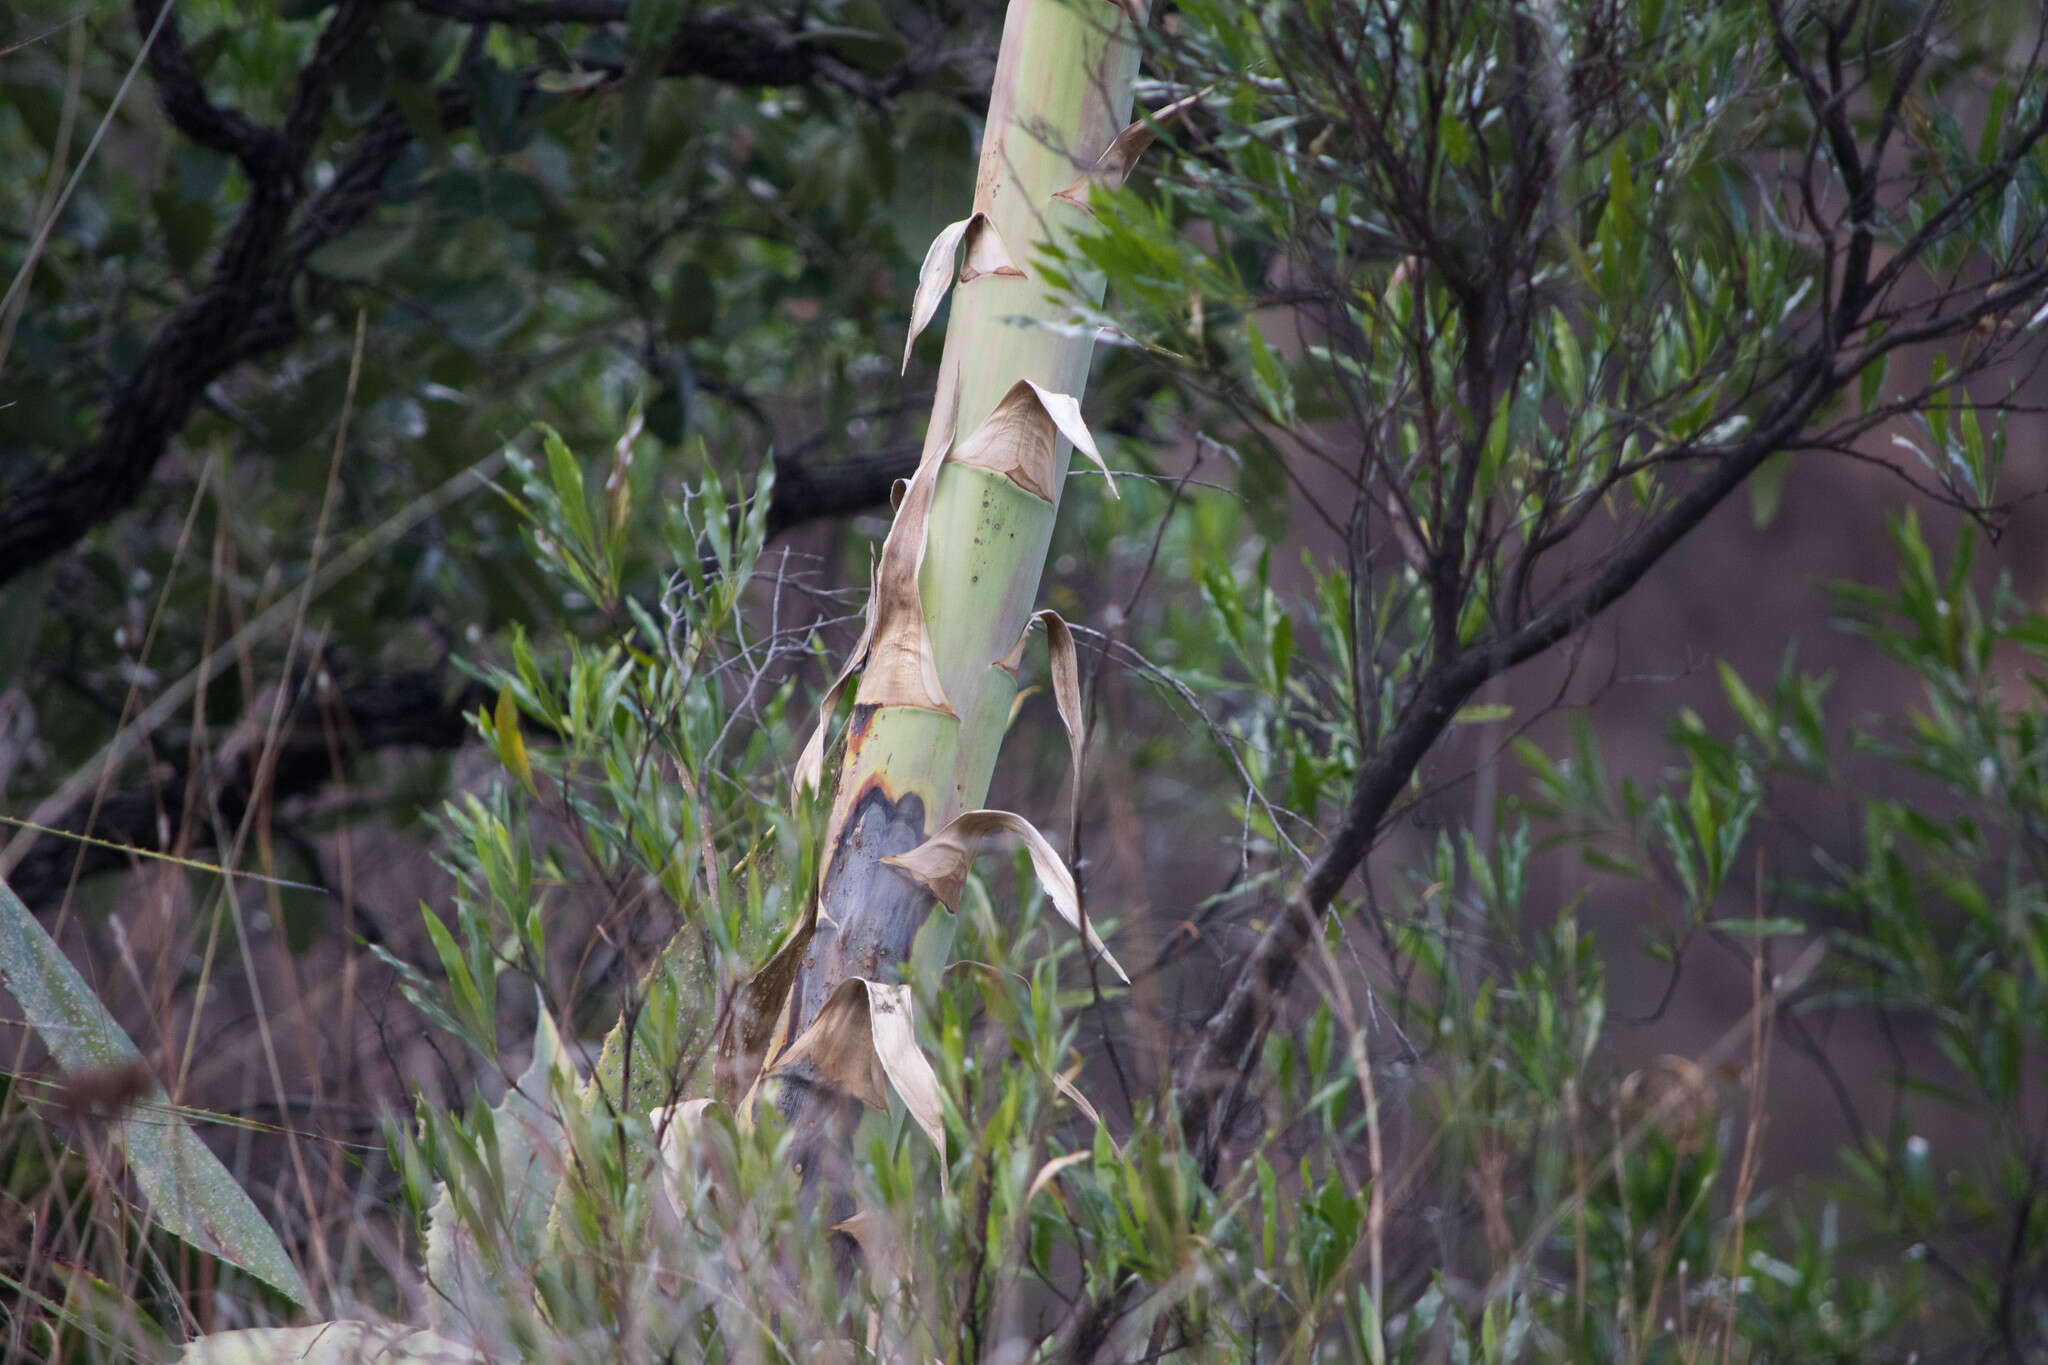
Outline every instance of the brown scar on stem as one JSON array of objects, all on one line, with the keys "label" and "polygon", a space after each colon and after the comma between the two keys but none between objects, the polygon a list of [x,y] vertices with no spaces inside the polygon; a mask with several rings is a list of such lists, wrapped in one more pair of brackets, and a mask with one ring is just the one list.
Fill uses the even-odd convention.
[{"label": "brown scar on stem", "polygon": [[857,747],[865,738],[877,714],[884,708],[870,703],[856,703],[850,719],[847,740],[849,747]]}]

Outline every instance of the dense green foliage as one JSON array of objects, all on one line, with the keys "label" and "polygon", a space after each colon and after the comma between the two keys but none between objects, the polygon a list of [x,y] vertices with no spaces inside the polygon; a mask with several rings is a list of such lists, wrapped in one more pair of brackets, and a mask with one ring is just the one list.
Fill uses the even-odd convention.
[{"label": "dense green foliage", "polygon": [[[279,1207],[324,1319],[317,1359],[891,1360],[2036,1361],[2048,1353],[2048,1149],[2037,1078],[2048,1030],[2048,615],[1971,559],[2004,516],[2005,429],[2048,291],[2048,84],[2019,11],[1851,3],[1839,13],[1643,1],[1181,4],[1152,33],[1144,103],[1197,95],[1058,268],[1106,273],[1110,301],[1070,321],[1116,329],[1088,404],[1125,496],[1077,483],[1057,535],[1048,595],[1082,626],[1102,766],[1173,797],[1167,863],[1231,839],[1216,894],[1157,914],[1090,887],[1089,909],[1137,980],[1112,990],[1018,866],[985,859],[956,912],[933,917],[903,975],[945,1103],[943,1151],[896,1105],[866,1113],[852,1148],[857,1222],[821,1227],[773,1108],[717,1100],[713,1033],[816,885],[820,813],[787,780],[866,553],[814,565],[770,548],[813,457],[875,457],[909,441],[921,386],[890,381],[913,265],[970,176],[977,17],[854,3],[763,14],[811,58],[730,58],[731,14],[657,4],[586,24],[450,3],[380,6],[341,78],[309,185],[316,203],[384,119],[405,134],[359,217],[282,279],[291,334],[216,382],[129,517],[4,589],[41,765],[7,776],[10,813],[56,790],[164,680],[279,603],[280,621],[182,713],[194,728],[271,715],[264,685],[463,656],[469,681],[442,679],[496,767],[460,789],[433,827],[452,890],[363,948],[467,1086],[342,1136],[245,1119],[334,1163],[351,1215],[321,1218],[302,1169]],[[1479,689],[1582,629],[1738,489],[1767,517],[1790,459],[1853,448],[1965,517],[1896,520],[1897,584],[1838,586],[1842,627],[1922,694],[1909,715],[1841,717],[1792,651],[1771,682],[1720,669],[1725,715],[1678,714],[1655,781],[1611,777],[1591,723],[1555,747],[1517,736],[1504,796],[1453,814],[1431,803],[1445,734],[1530,719]],[[203,293],[254,173],[175,134],[131,93],[34,266],[1,371],[0,502],[91,445],[163,309]],[[13,1067],[0,1124],[0,1226],[31,1229],[0,1261],[10,1353],[159,1360],[200,1332],[308,1321],[234,1264],[181,1247],[111,1175],[122,1132],[92,1099]],[[96,13],[9,52],[0,144],[58,184],[121,80]],[[1732,951],[1752,976],[1751,1006],[1685,1057],[1618,1063],[1606,980]],[[340,9],[180,10],[192,65],[254,117],[270,119]],[[285,915],[287,889],[196,870],[177,942],[209,973],[260,951],[255,906]],[[1822,1078],[1851,1137],[1824,1173],[1759,1165],[1775,1088]],[[207,833],[162,842],[272,876],[324,882],[317,848],[215,805]],[[302,634],[292,610],[325,557],[395,516],[406,532],[316,597]],[[1056,792],[1061,745],[1032,751],[1033,702],[1019,708],[1007,781]],[[1637,942],[1595,943],[1579,902],[1618,893],[1645,905]],[[341,898],[294,887],[304,949],[354,923]],[[1844,1074],[1829,1029],[1898,1039],[1893,1068]],[[1817,793],[1851,813],[1845,837],[1798,830],[1784,811]],[[267,1358],[283,1339],[218,1336],[188,1359]],[[478,467],[505,496],[422,500]],[[9,221],[37,222],[44,191],[0,183]]]}]

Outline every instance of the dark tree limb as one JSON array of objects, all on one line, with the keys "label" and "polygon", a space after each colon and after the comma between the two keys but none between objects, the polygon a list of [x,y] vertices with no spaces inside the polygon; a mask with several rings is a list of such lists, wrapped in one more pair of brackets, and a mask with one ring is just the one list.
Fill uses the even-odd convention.
[{"label": "dark tree limb", "polygon": [[[214,108],[201,91],[172,19],[165,19],[154,50],[171,53],[151,67],[168,73],[172,85],[162,97],[172,122],[215,150],[232,150],[250,170],[249,196],[224,245],[208,287],[173,311],[153,339],[141,363],[107,403],[97,439],[63,464],[10,489],[0,499],[0,584],[42,563],[133,502],[145,486],[172,436],[182,427],[206,388],[246,353],[245,336],[272,290],[272,265],[300,198],[306,162],[328,113],[343,59],[364,33],[373,6],[370,0],[340,0],[301,76],[283,129],[273,130]],[[135,17],[142,33],[149,33],[165,0],[136,0]]]},{"label": "dark tree limb", "polygon": [[[97,437],[62,463],[0,489],[0,586],[53,557],[134,503],[208,387],[242,363],[295,341],[302,325],[292,299],[313,251],[359,225],[382,201],[382,181],[414,138],[412,128],[395,104],[376,113],[341,157],[333,181],[307,199],[305,172],[325,128],[344,58],[367,31],[373,0],[339,0],[299,80],[283,126],[269,127],[209,100],[173,17],[165,17],[148,65],[168,121],[193,142],[237,159],[249,172],[250,192],[204,288],[165,317],[137,366],[106,400]],[[896,71],[870,77],[840,63],[796,28],[734,8],[697,13],[682,20],[662,70],[669,76],[698,76],[744,85],[831,85],[864,100],[883,102],[925,77],[944,57],[923,49]],[[623,22],[627,6],[614,0],[546,0],[530,5],[498,0],[417,0],[420,10],[462,22],[522,24]],[[474,116],[465,90],[452,85],[435,92],[441,121],[449,129],[465,127]],[[842,508],[874,501],[879,495],[843,490],[836,478],[820,476],[814,499]],[[145,35],[156,23],[163,0],[134,0],[135,19]]]},{"label": "dark tree limb", "polygon": [[[114,792],[97,805],[85,799],[34,842],[9,879],[15,891],[33,911],[54,908],[74,879],[132,867],[143,853],[165,851],[164,831],[183,829],[194,798],[236,823],[256,798],[256,750],[251,751],[200,772],[174,771],[159,785]],[[481,682],[459,682],[444,668],[430,668],[348,678],[337,685],[331,705],[343,753],[352,756],[390,748],[445,750],[465,745],[474,733],[466,718],[491,702],[491,693]],[[913,449],[827,463],[780,459],[766,524],[771,537],[805,524],[885,505],[893,482],[913,471],[917,452]],[[266,800],[312,795],[335,780],[328,721],[312,698],[301,695],[287,717]],[[197,821],[191,826],[200,852],[212,847],[212,821]],[[181,754],[186,746],[174,738],[162,746],[165,753]],[[68,835],[87,835],[101,843],[88,844]]]},{"label": "dark tree limb", "polygon": [[907,446],[898,450],[825,462],[803,461],[778,457],[775,462],[775,478],[765,529],[770,539],[805,522],[848,515],[886,504],[894,481],[912,476],[918,463],[919,447]]}]

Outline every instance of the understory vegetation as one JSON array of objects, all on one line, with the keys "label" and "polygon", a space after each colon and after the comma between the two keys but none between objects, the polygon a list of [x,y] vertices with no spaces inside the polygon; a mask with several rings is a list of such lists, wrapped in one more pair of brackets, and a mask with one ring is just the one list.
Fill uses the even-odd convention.
[{"label": "understory vegetation", "polygon": [[[826,685],[870,646],[890,492],[921,517],[918,413],[954,372],[915,345],[932,279],[962,303],[976,275],[972,137],[1011,108],[989,15],[939,4],[288,3],[260,17],[138,0],[131,14],[87,10],[0,53],[0,145],[44,175],[9,177],[0,386],[0,800],[9,819],[0,912],[0,1358],[12,1361],[975,1361],[2048,1362],[2048,616],[2037,565],[2013,547],[2048,471],[2037,450],[2048,287],[2048,39],[2028,6],[1632,0],[1076,3],[1137,45],[1137,138],[1082,150],[1067,225],[1007,274],[1046,286],[1031,333],[1098,339],[1077,410],[1038,390],[1046,452],[1098,446],[1057,489],[1036,644],[1018,654],[993,787],[1028,837],[965,841],[964,876],[933,876],[911,947],[860,990],[788,1005],[842,834],[805,742],[824,733],[828,774],[874,730],[877,709]],[[1652,753],[1613,753],[1589,633],[1714,517],[1776,528],[1817,467],[1886,475],[1889,579],[1825,584],[1832,638],[1770,640],[1775,673],[1700,658]],[[1640,1046],[1689,980],[1736,980],[1673,1053]],[[792,1086],[850,1103],[824,1162]],[[1908,703],[1851,709],[1819,649]],[[381,881],[401,838],[431,847],[436,873]],[[163,110],[117,115],[121,74],[146,71]],[[1809,1143],[1774,1122],[1792,1093],[1829,1119]],[[105,161],[152,165],[146,192]]]}]

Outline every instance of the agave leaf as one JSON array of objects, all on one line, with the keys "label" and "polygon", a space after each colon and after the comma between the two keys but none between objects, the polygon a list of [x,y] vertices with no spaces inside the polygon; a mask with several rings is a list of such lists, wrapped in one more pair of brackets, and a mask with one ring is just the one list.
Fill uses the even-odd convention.
[{"label": "agave leaf", "polygon": [[[154,1219],[168,1231],[199,1250],[240,1267],[304,1306],[311,1303],[311,1293],[276,1235],[240,1185],[172,1107],[160,1087],[152,1086],[150,1095],[136,1111],[110,1125],[109,1132],[125,1153],[128,1165]],[[0,983],[14,996],[64,1072],[71,1076],[143,1066],[141,1055],[49,935],[4,881],[0,878]]]},{"label": "agave leaf", "polygon": [[291,1328],[248,1329],[211,1334],[189,1343],[180,1358],[181,1365],[287,1365],[290,1361],[311,1365],[485,1365],[486,1358],[467,1347],[432,1332],[343,1320]]}]

